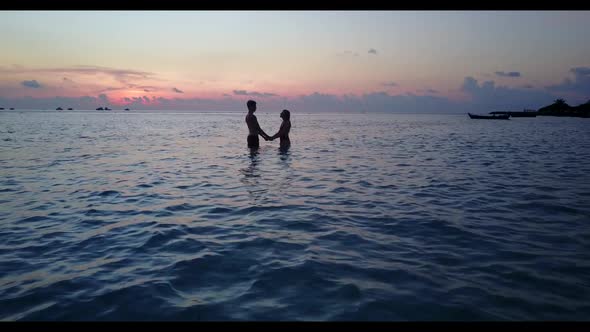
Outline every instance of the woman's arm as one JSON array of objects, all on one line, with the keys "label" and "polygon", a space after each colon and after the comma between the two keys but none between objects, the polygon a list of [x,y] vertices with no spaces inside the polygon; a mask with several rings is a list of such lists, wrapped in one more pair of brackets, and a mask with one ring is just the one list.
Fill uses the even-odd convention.
[{"label": "woman's arm", "polygon": [[279,131],[269,139],[273,140],[284,135],[285,131],[285,123],[283,122],[280,127]]}]

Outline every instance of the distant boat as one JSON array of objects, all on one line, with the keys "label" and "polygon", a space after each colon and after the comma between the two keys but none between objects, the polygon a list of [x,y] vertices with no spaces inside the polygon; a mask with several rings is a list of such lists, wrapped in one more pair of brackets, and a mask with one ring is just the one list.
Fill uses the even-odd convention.
[{"label": "distant boat", "polygon": [[128,108],[123,109],[126,111],[130,111],[130,109]]},{"label": "distant boat", "polygon": [[105,110],[101,107],[98,107],[100,108],[96,108],[96,110],[102,110],[100,111]]},{"label": "distant boat", "polygon": [[511,116],[512,117],[536,117],[537,115],[537,111],[531,110],[527,110],[525,109],[524,111],[520,111],[512,112],[514,111],[496,112],[490,112],[490,114],[497,115],[501,114],[502,115],[507,114]]},{"label": "distant boat", "polygon": [[500,120],[500,119],[504,120],[508,120],[510,117],[510,115],[509,114],[499,115],[493,115],[489,116],[483,115],[477,115],[469,113],[468,114],[471,119],[496,119]]},{"label": "distant boat", "polygon": [[73,108],[68,108],[68,110],[73,110]]},{"label": "distant boat", "polygon": [[56,110],[64,110],[60,107],[57,107]]}]

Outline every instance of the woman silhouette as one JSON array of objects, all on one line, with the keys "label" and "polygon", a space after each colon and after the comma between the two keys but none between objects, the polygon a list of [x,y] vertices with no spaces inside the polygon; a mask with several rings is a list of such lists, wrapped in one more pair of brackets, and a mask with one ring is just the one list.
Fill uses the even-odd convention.
[{"label": "woman silhouette", "polygon": [[290,147],[290,140],[288,135],[290,131],[291,127],[290,118],[290,112],[286,109],[281,112],[280,116],[283,120],[283,121],[278,132],[270,138],[271,141],[277,138],[280,138],[280,148],[285,149]]}]

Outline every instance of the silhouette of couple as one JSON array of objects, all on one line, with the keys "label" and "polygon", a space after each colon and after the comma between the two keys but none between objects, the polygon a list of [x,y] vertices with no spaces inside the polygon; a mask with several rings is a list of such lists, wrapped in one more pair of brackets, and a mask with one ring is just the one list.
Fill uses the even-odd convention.
[{"label": "silhouette of couple", "polygon": [[288,135],[291,127],[290,118],[290,112],[286,109],[281,112],[280,116],[283,120],[279,130],[275,135],[271,136],[267,135],[261,128],[254,113],[256,110],[256,102],[250,99],[247,103],[248,113],[245,119],[249,130],[249,134],[247,138],[248,148],[259,148],[259,140],[258,135],[262,136],[266,141],[271,141],[277,138],[280,138],[280,149],[288,149],[290,145],[290,140]]}]

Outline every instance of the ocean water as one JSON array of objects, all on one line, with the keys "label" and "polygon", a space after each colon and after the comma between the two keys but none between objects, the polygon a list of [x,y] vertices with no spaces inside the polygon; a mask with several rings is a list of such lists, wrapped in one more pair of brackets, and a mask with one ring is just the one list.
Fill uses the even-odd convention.
[{"label": "ocean water", "polygon": [[[292,113],[291,150],[279,152],[278,143],[261,141],[261,148],[253,154],[246,147],[245,113],[215,113],[53,112],[0,112],[0,320],[496,320],[588,320],[590,316],[590,120],[552,117],[517,118],[506,121],[471,120],[464,114],[449,115],[367,114],[349,115]],[[257,112],[259,120],[266,133],[273,134],[280,126],[279,112]]]}]

